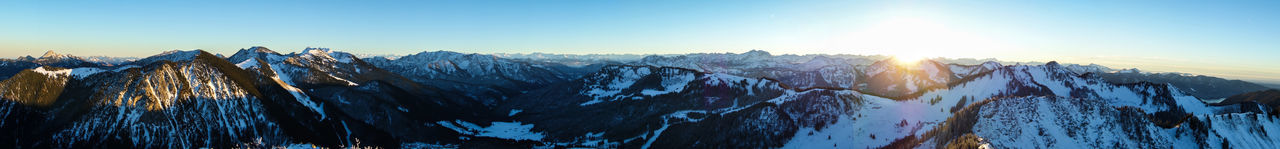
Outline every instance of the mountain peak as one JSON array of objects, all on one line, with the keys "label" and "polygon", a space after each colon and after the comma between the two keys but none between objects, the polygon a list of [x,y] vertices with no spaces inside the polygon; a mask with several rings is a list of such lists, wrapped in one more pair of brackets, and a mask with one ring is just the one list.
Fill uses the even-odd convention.
[{"label": "mountain peak", "polygon": [[248,49],[246,50],[259,53],[278,53],[276,52],[271,50],[265,47],[261,46],[255,46]]},{"label": "mountain peak", "polygon": [[27,56],[19,56],[17,59],[21,61],[33,61],[37,59],[29,55]]},{"label": "mountain peak", "polygon": [[63,55],[57,53],[52,50],[50,50],[46,52],[40,57],[43,58],[48,58],[63,57]]},{"label": "mountain peak", "polygon": [[293,56],[306,57],[304,58],[313,59],[325,61],[329,60],[336,61],[342,63],[349,63],[353,60],[358,59],[352,54],[344,52],[338,51],[334,51],[328,48],[316,48],[308,47],[298,54]]},{"label": "mountain peak", "polygon": [[771,56],[771,54],[769,52],[761,50],[751,50],[742,54],[745,54],[743,55],[756,56]]},{"label": "mountain peak", "polygon": [[257,58],[262,58],[266,60],[282,60],[281,54],[280,54],[265,47],[259,46],[255,46],[247,49],[241,49],[228,58],[228,61],[239,63],[239,62],[243,62],[246,60]]},{"label": "mountain peak", "polygon": [[303,54],[322,55],[329,55],[327,54],[331,51],[330,50],[329,48],[316,48],[308,47],[301,53]]}]

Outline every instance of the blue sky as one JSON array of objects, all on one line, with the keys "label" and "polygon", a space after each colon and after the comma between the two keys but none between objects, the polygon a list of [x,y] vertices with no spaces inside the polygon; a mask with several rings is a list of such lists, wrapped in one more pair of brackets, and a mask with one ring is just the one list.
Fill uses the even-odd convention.
[{"label": "blue sky", "polygon": [[1119,68],[1137,67],[1144,70],[1184,72],[1259,81],[1280,83],[1280,40],[1280,1],[943,1],[560,1],[394,1],[372,2],[345,1],[31,1],[0,1],[0,56],[39,55],[48,49],[76,55],[145,56],[168,50],[202,49],[226,54],[252,46],[266,46],[281,52],[297,51],[305,47],[327,47],[355,53],[406,54],[427,50],[443,50],[482,53],[650,53],[737,52],[759,49],[779,54],[881,54],[919,57],[990,58],[1013,61],[1057,61],[1069,63],[1096,63]]}]

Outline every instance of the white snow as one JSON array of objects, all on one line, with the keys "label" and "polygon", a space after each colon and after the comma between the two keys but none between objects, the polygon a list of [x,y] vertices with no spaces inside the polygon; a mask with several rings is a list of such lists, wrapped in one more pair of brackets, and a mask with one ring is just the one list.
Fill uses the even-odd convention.
[{"label": "white snow", "polygon": [[[950,116],[950,112],[943,112],[920,100],[906,101],[897,101],[890,99],[867,95],[858,95],[864,100],[860,107],[855,111],[856,115],[841,115],[835,124],[829,125],[820,131],[807,127],[799,129],[792,139],[787,142],[782,148],[874,148],[886,145],[897,139],[912,135],[921,135],[938,123]],[[908,122],[905,126],[897,126],[902,121]],[[875,138],[871,138],[874,134]]]},{"label": "white snow", "polygon": [[[1024,97],[1022,98],[1008,98],[992,102],[983,107],[974,126],[974,134],[987,138],[996,148],[1199,148],[1195,136],[1191,136],[1187,131],[1194,131],[1187,127],[1162,128],[1148,123],[1144,120],[1137,120],[1138,126],[1120,126],[1136,117],[1122,117],[1110,112],[1124,112],[1102,107],[1110,107],[1105,99],[1093,99],[1058,97]],[[1207,141],[1211,147],[1219,143],[1211,143],[1219,141]],[[1144,137],[1129,137],[1135,135]],[[1211,135],[1208,139],[1216,138]]]},{"label": "white snow", "polygon": [[702,118],[692,118],[688,117],[689,112],[690,113],[697,113],[704,114],[708,113],[706,111],[698,110],[683,110],[681,111],[677,111],[667,115],[666,116],[665,118],[670,119],[677,119],[682,120],[686,122],[698,122],[702,120]]},{"label": "white snow", "polygon": [[[1157,112],[1168,108],[1141,102],[1152,97],[1143,96],[1142,92],[1154,93],[1154,88],[1131,88],[1111,85],[1099,80],[1088,80],[1076,77],[1068,77],[1060,80],[1050,76],[1056,74],[1042,66],[1018,66],[1007,68],[997,68],[995,75],[979,76],[971,81],[962,83],[950,88],[931,90],[913,100],[899,101],[861,94],[863,101],[860,106],[855,106],[854,115],[842,115],[837,122],[819,131],[813,128],[801,128],[783,148],[831,148],[835,146],[839,148],[871,148],[883,146],[896,139],[911,135],[921,136],[952,115],[949,110],[956,105],[964,106],[1002,94],[1018,91],[1018,88],[1008,88],[1015,83],[1025,85],[1029,88],[1037,89],[1043,86],[1057,96],[1071,96],[1071,90],[1083,89],[1097,94],[1094,98],[1109,104],[1103,107],[1131,106],[1140,108],[1147,112]],[[1080,119],[1094,122],[1089,125],[1115,125],[1111,123],[1098,122],[1102,116],[1054,115],[1075,106],[1066,99],[1058,99],[1059,102],[1038,102],[1047,99],[1039,98],[1022,100],[1034,104],[1031,109],[1019,109],[1001,113],[1023,113],[1032,118],[1044,121],[1062,119]],[[994,137],[995,144],[1006,143],[1000,140],[1022,140],[1014,143],[1034,142],[1025,140],[1035,138],[1047,138],[1037,133],[1043,129],[1050,138],[1063,138],[1066,131],[1076,131],[1071,128],[1059,127],[1061,123],[1031,123],[1013,128],[1003,128],[1011,125],[994,125],[987,130],[1002,129],[1033,130],[1038,132],[1030,133],[1020,133],[1030,138],[1020,138]],[[1175,101],[1189,112],[1196,114],[1210,114],[1219,109],[1212,107],[1207,107],[1194,97],[1184,95],[1172,88]],[[1099,137],[1087,137],[1075,140],[1058,140],[1054,148],[1077,148],[1072,146],[1076,144],[1090,144],[1088,140],[1099,139]],[[795,99],[790,96],[801,94],[789,91],[782,96],[768,101],[781,104]],[[1028,145],[1011,145],[1017,147],[1045,147],[1043,143]],[[905,120],[909,124],[902,128],[894,125]],[[1174,136],[1170,133],[1164,135],[1172,139],[1187,139]],[[942,98],[935,103],[927,102],[934,98]],[[978,135],[984,137],[988,135],[1010,134],[1005,133]],[[961,98],[967,99],[964,103],[959,103]],[[1122,132],[1112,136],[1123,136]],[[1104,133],[1090,131],[1084,133]],[[874,134],[876,139],[869,138]],[[1125,146],[1131,148],[1136,146]]]},{"label": "white snow", "polygon": [[1215,99],[1206,99],[1202,101],[1209,104],[1214,104],[1219,103],[1225,100],[1227,98],[1217,98]]},{"label": "white snow", "polygon": [[320,119],[324,119],[327,117],[325,113],[321,104],[315,102],[310,99],[309,96],[304,93],[299,89],[288,85],[281,85],[286,87],[284,88],[290,91],[288,92],[294,96],[297,101],[301,104],[311,109],[320,115]]},{"label": "white snow", "polygon": [[[1207,119],[1211,127],[1211,136],[1207,142],[1222,142],[1226,139],[1226,143],[1232,148],[1273,148],[1280,145],[1280,122],[1274,118],[1265,114],[1255,114],[1235,113],[1237,114],[1215,115],[1200,118]],[[1220,144],[1210,143],[1213,148],[1223,148]]]},{"label": "white snow", "polygon": [[590,100],[579,104],[581,106],[583,106],[595,104],[603,102],[603,100],[599,99],[592,99],[594,100]]},{"label": "white snow", "polygon": [[72,69],[64,69],[60,70],[52,71],[45,69],[45,67],[39,67],[35,69],[33,69],[34,72],[41,73],[48,76],[64,76],[69,75],[72,71]]},{"label": "white snow", "polygon": [[328,74],[326,75],[337,80],[342,81],[348,83],[345,85],[350,86],[359,86],[359,84],[353,82],[339,77],[333,76],[332,74]]},{"label": "white snow", "polygon": [[587,86],[588,90],[582,92],[582,94],[593,97],[593,100],[578,104],[584,106],[598,103],[606,101],[615,101],[620,99],[624,99],[628,96],[622,95],[618,95],[622,89],[630,88],[633,85],[641,78],[650,74],[651,70],[647,67],[641,67],[633,69],[616,69],[619,70],[618,76],[598,76],[604,78],[595,78],[608,82],[605,84],[594,84]]},{"label": "white snow", "polygon": [[259,62],[255,59],[248,59],[244,61],[236,64],[239,67],[243,69],[251,68],[255,68],[260,67],[259,64]]},{"label": "white snow", "polygon": [[932,61],[927,60],[922,62],[914,68],[919,69],[923,69],[925,73],[924,75],[928,76],[928,77],[932,83],[947,83],[949,80],[949,75],[942,74],[943,70],[940,70],[943,68],[938,68],[936,64]]},{"label": "white snow", "polygon": [[654,131],[653,136],[647,138],[646,143],[641,146],[641,149],[648,149],[657,139],[670,125],[670,124],[665,123],[668,121],[664,119],[664,122],[663,126],[658,129]]},{"label": "white snow", "polygon": [[83,79],[85,77],[102,72],[104,72],[104,70],[97,68],[81,67],[83,68],[79,68],[71,69],[70,75],[75,77],[79,79]]},{"label": "white snow", "polygon": [[543,139],[544,137],[543,133],[537,132],[532,132],[531,130],[534,126],[534,124],[523,124],[519,122],[491,122],[490,127],[484,127],[468,122],[460,120],[456,120],[452,122],[448,121],[439,121],[436,123],[463,134],[477,136],[489,137],[514,140],[527,140],[538,141]]},{"label": "white snow", "polygon": [[[322,105],[311,100],[310,97],[301,90],[293,86],[288,76],[285,72],[279,70],[279,67],[271,67],[276,75],[270,77],[285,89],[289,91],[290,94],[294,96],[297,101],[301,104],[311,109],[321,116],[319,119],[324,119],[327,117],[323,109]],[[284,75],[286,77],[280,77]]]},{"label": "white snow", "polygon": [[[673,93],[683,91],[689,82],[694,80],[695,78],[694,74],[690,73],[682,73],[675,76],[662,77],[663,79],[661,83],[664,90],[659,90],[645,89],[640,93],[649,96],[655,96],[665,94]],[[679,73],[679,71],[675,69],[668,69],[665,71],[673,71],[671,73]]]}]

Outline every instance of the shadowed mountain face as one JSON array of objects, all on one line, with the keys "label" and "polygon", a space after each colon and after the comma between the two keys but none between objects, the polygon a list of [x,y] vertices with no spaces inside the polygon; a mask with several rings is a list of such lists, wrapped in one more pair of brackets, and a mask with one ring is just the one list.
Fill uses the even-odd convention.
[{"label": "shadowed mountain face", "polygon": [[902,62],[881,57],[842,55],[774,55],[764,52],[651,56],[629,60],[602,60],[587,56],[582,57],[534,55],[511,60],[500,56],[436,51],[400,57],[358,58],[353,54],[322,48],[311,48],[285,54],[262,47],[251,47],[225,57],[202,51],[171,51],[129,62],[94,63],[73,56],[49,52],[40,58],[28,57],[0,60],[0,100],[0,146],[19,148],[63,148],[312,147],[463,148],[888,148],[991,147],[1004,148],[1258,148],[1280,145],[1280,122],[1275,119],[1280,90],[1255,90],[1256,84],[1202,76],[1133,73],[1114,71],[1101,66],[1048,63],[1041,65],[1004,65],[997,63],[946,64],[938,61]]}]

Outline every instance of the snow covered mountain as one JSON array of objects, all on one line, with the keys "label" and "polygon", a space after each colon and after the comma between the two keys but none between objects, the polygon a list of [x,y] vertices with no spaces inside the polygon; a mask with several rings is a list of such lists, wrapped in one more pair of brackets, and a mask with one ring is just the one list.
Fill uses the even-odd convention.
[{"label": "snow covered mountain", "polygon": [[[266,138],[272,141],[288,141],[274,138],[284,137],[278,125],[262,116],[267,110],[261,103],[263,96],[244,75],[242,70],[226,67],[226,61],[203,52],[195,51],[202,54],[182,61],[155,63],[141,67],[124,67],[116,69],[89,68],[78,68],[70,69],[47,66],[26,70],[5,81],[4,108],[9,113],[4,116],[6,132],[25,135],[6,135],[7,146],[48,147],[60,148],[106,146],[165,147],[205,146],[227,146],[231,143],[250,142],[252,138]],[[216,143],[207,138],[223,138]]]},{"label": "snow covered mountain", "polygon": [[56,53],[53,51],[48,51],[41,56],[42,57],[32,59],[30,56],[24,58],[38,64],[43,65],[49,66],[68,67],[85,67],[98,66],[102,64],[100,64],[87,61],[79,57],[68,55]]},{"label": "snow covered mountain", "polygon": [[649,56],[633,64],[638,65],[644,65],[687,68],[705,72],[722,73],[736,76],[774,78],[786,85],[801,88],[856,88],[856,82],[862,77],[858,73],[857,65],[869,63],[867,59],[859,57],[848,58],[829,56],[804,56],[786,55],[776,56],[764,51],[754,50],[745,53],[737,54],[728,53],[694,54],[674,56]]},{"label": "snow covered mountain", "polygon": [[[255,47],[247,49],[243,49],[227,59],[238,62],[236,66],[267,78],[288,92],[287,96],[293,97],[307,109],[319,114],[321,121],[331,117],[344,118],[343,127],[349,121],[370,127],[368,132],[374,132],[388,140],[378,141],[397,141],[448,142],[459,141],[456,133],[444,127],[430,124],[440,120],[471,119],[487,119],[491,114],[483,110],[474,110],[484,108],[482,104],[463,95],[415,83],[403,77],[364,62],[353,55],[324,48],[307,48],[300,53],[280,54],[264,47]],[[345,146],[354,144],[339,144]]]},{"label": "snow covered mountain", "polygon": [[[1232,82],[1192,80],[1190,85],[1152,76],[1116,78],[1107,75],[1126,73],[1101,66],[1048,63],[1040,65],[1006,65],[995,62],[957,64],[934,60],[908,62],[870,56],[826,55],[773,55],[763,51],[740,53],[649,56],[632,61],[602,60],[587,56],[521,55],[511,59],[500,56],[437,51],[392,58],[383,57],[359,58],[354,54],[323,48],[308,48],[285,54],[262,47],[251,47],[226,57],[200,50],[172,51],[126,63],[108,65],[86,62],[81,58],[49,52],[40,58],[30,57],[0,61],[5,78],[0,83],[0,144],[17,148],[85,148],[288,147],[293,146],[419,148],[928,148],[957,147],[1036,148],[1266,148],[1280,145],[1280,122],[1276,121],[1280,90],[1244,91],[1220,86],[1234,86]],[[1207,91],[1198,85],[1239,93],[1215,98],[1201,97]]]},{"label": "snow covered mountain", "polygon": [[0,60],[0,79],[5,79],[23,70],[35,68],[39,66],[47,66],[67,68],[84,67],[91,67],[102,66],[105,64],[91,62],[79,57],[64,54],[60,54],[53,51],[48,51],[40,57],[25,56],[14,59],[6,59]]},{"label": "snow covered mountain", "polygon": [[[887,98],[849,90],[809,89],[788,89],[768,79],[749,79],[718,74],[707,74],[685,69],[623,66],[606,68],[599,73],[571,83],[531,93],[551,97],[538,99],[563,99],[553,103],[531,98],[519,98],[508,107],[518,121],[539,124],[532,129],[546,132],[548,141],[567,146],[606,147],[761,147],[805,148],[926,147],[943,146],[968,133],[996,147],[1071,147],[1063,145],[1094,144],[1091,148],[1192,147],[1223,147],[1212,140],[1241,143],[1234,146],[1265,145],[1278,140],[1248,130],[1230,129],[1231,125],[1200,122],[1228,120],[1249,125],[1272,127],[1273,123],[1263,115],[1250,116],[1237,108],[1254,104],[1211,106],[1168,85],[1160,84],[1110,84],[1098,78],[1082,77],[1053,62],[1041,66],[996,67],[991,71],[960,82],[929,90],[915,97]],[[722,82],[712,78],[735,78],[727,89],[706,89],[705,85]],[[1018,122],[991,121],[989,113],[1011,115],[993,120],[1014,119]],[[1255,134],[1241,137],[1221,135],[1237,133]],[[1067,132],[1063,129],[1090,131],[1086,133]],[[1171,127],[1183,124],[1199,125],[1195,127]],[[987,116],[975,118],[973,112]],[[572,115],[576,119],[563,119]]]},{"label": "snow covered mountain", "polygon": [[461,92],[488,105],[495,105],[515,95],[521,94],[527,90],[565,81],[567,75],[548,66],[496,57],[491,55],[467,54],[445,51],[437,51],[433,52],[425,52],[392,59],[383,57],[363,59],[373,65],[406,77],[419,83],[447,90]]},{"label": "snow covered mountain", "polygon": [[[272,69],[270,63],[261,62],[255,67],[240,67],[222,58],[203,51],[170,51],[126,66],[66,68],[46,66],[25,70],[0,83],[0,96],[5,114],[0,128],[11,134],[0,138],[5,146],[70,148],[89,147],[255,147],[281,146],[304,143],[326,146],[398,146],[404,141],[456,142],[458,134],[440,126],[421,126],[447,117],[451,119],[471,119],[487,117],[465,109],[478,108],[478,104],[457,102],[470,100],[460,96],[424,90],[404,89],[382,80],[363,82],[358,86],[320,87],[296,86],[280,78],[300,78],[281,75]],[[294,57],[313,57],[318,55],[301,54]]]}]

